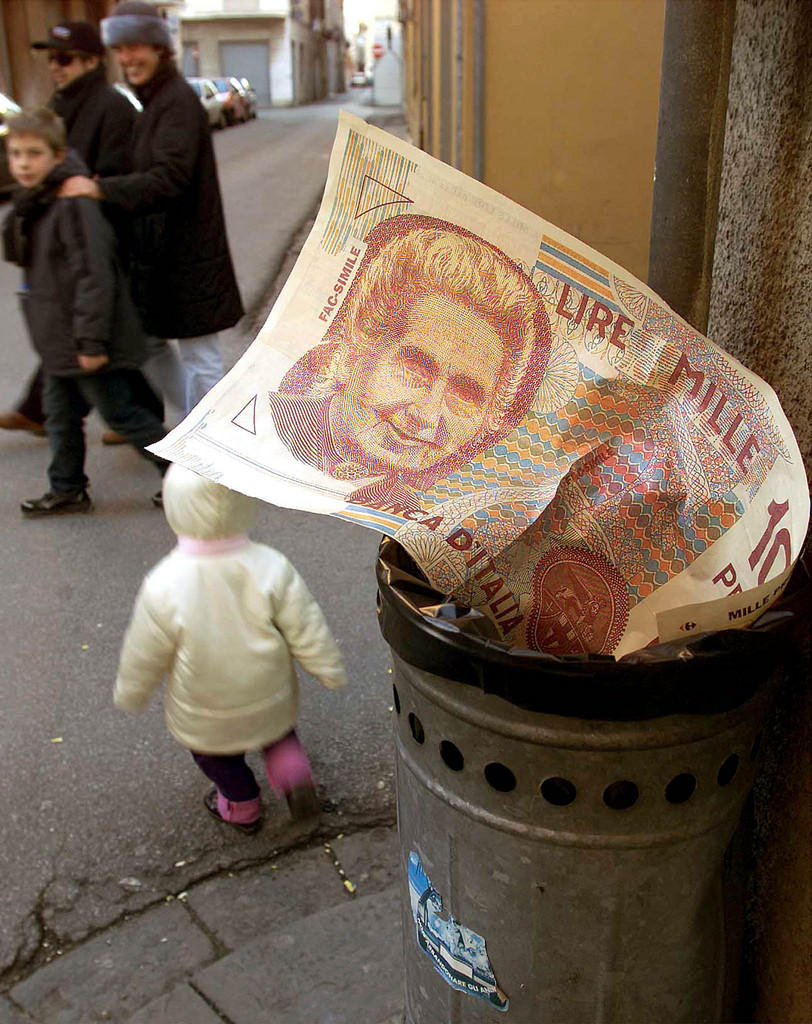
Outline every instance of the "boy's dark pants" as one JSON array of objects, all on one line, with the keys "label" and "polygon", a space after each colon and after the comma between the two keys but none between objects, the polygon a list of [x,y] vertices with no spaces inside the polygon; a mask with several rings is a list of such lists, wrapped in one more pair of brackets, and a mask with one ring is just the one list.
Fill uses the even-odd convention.
[{"label": "boy's dark pants", "polygon": [[48,470],[50,489],[56,494],[82,491],[89,484],[84,468],[86,450],[83,420],[94,406],[110,428],[123,436],[142,456],[156,465],[162,473],[166,467],[165,461],[143,449],[164,437],[165,429],[155,412],[137,403],[133,396],[130,378],[127,370],[112,370],[101,373],[66,377],[45,375],[44,400],[48,436],[52,457]]},{"label": "boy's dark pants", "polygon": [[43,405],[43,387],[44,371],[40,365],[29,380],[25,393],[16,407],[16,411],[38,424],[44,424],[45,416]]},{"label": "boy's dark pants", "polygon": [[[44,424],[46,416],[43,405],[43,396],[45,372],[40,364],[29,380],[25,392],[15,408],[20,413],[37,424]],[[140,371],[135,369],[126,371],[131,384],[133,396],[139,404],[151,409],[162,421],[164,414],[163,401],[153,390]]]}]

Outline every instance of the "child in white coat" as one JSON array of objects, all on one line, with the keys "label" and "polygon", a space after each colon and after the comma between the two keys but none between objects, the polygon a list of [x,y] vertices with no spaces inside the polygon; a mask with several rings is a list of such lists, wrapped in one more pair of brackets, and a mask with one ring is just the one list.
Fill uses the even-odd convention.
[{"label": "child in white coat", "polygon": [[319,812],[309,760],[295,732],[299,694],[293,659],[330,689],[347,683],[341,656],[320,609],[291,563],[278,550],[250,541],[246,532],[253,522],[256,500],[250,498],[174,464],[164,478],[164,513],[179,543],[145,578],[123,644],[113,699],[118,707],[132,711],[143,709],[166,675],[165,714],[169,731],[193,756],[199,767],[216,785],[203,799],[207,810],[218,819],[251,834],[261,825],[260,790],[244,755],[247,750],[260,749],[269,783],[276,794],[285,797],[294,818]]}]

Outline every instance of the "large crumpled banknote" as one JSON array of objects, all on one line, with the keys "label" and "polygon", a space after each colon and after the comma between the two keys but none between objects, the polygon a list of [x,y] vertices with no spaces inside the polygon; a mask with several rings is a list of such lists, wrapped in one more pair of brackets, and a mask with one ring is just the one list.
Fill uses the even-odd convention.
[{"label": "large crumpled banknote", "polygon": [[506,646],[552,652],[621,654],[689,632],[748,625],[780,594],[803,542],[809,517],[809,492],[797,442],[771,388],[687,324],[647,287],[609,259],[492,190],[361,120],[341,114],[321,210],[294,269],[261,332],[236,366],[154,451],[236,489],[282,506],[329,514],[393,536],[409,551],[438,591],[486,614]]}]

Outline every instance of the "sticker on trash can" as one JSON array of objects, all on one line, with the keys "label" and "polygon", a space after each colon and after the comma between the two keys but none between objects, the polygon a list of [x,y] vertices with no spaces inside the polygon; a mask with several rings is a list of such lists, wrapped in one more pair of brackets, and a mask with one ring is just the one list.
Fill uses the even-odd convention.
[{"label": "sticker on trash can", "polygon": [[501,1011],[507,1011],[509,999],[498,986],[488,959],[484,938],[458,922],[450,914],[446,921],[439,916],[442,909],[442,897],[432,886],[416,852],[410,852],[408,875],[411,908],[416,927],[417,942],[446,982],[455,989],[485,1000]]}]

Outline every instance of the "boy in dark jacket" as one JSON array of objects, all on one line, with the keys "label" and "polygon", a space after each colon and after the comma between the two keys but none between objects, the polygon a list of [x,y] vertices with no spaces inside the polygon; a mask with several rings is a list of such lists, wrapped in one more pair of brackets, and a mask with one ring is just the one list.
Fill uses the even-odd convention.
[{"label": "boy in dark jacket", "polygon": [[[131,144],[136,115],[136,107],[107,81],[104,47],[97,28],[89,22],[63,20],[51,27],[46,39],[32,43],[32,50],[47,52],[48,69],[56,89],[47,106],[61,117],[65,125],[69,147],[76,151],[93,176],[103,177],[127,173],[131,168]],[[43,372],[40,365],[29,381],[24,394],[14,409],[0,412],[0,429],[25,430],[44,435]],[[133,385],[143,401],[163,417],[162,405],[138,371],[133,372]],[[126,244],[129,235],[129,215],[120,212],[114,221],[108,208],[104,210],[114,227],[119,245]],[[116,443],[117,436],[108,431],[102,435],[102,443]]]},{"label": "boy in dark jacket", "polygon": [[44,366],[46,421],[52,457],[48,471],[50,490],[40,498],[25,500],[20,507],[25,517],[84,511],[91,507],[84,470],[85,448],[83,420],[92,404],[108,424],[162,471],[165,463],[143,449],[163,437],[163,427],[155,412],[138,404],[132,394],[128,370],[141,364],[145,357],[144,339],[117,256],[113,231],[97,204],[89,200],[57,198],[64,179],[85,169],[78,157],[66,150],[65,128],[58,116],[45,108],[24,112],[8,121],[7,149],[10,172],[21,187],[13,196],[13,208],[3,228],[5,258],[23,267],[24,312],[32,342]]}]

